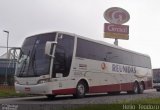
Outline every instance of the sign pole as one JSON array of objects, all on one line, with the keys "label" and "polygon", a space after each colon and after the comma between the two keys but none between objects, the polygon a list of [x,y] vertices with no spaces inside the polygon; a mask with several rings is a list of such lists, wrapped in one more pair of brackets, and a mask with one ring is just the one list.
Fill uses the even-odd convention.
[{"label": "sign pole", "polygon": [[118,46],[118,40],[119,39],[115,38],[114,45]]}]

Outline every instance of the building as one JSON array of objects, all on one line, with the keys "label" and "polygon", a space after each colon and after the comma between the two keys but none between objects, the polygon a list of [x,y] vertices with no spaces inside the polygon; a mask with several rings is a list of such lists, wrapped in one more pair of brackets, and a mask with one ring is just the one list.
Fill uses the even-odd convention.
[{"label": "building", "polygon": [[18,55],[14,49],[10,49],[8,55],[7,54],[7,53],[4,54],[0,56],[0,84],[14,85],[14,77],[16,64],[16,60],[18,57]]},{"label": "building", "polygon": [[0,84],[4,84],[13,85],[14,83],[14,78],[15,68],[16,64],[14,60],[8,59],[0,59]]}]

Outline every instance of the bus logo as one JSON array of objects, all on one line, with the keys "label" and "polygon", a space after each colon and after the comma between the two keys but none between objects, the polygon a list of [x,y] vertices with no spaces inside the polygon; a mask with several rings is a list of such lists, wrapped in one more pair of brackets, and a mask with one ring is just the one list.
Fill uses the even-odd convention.
[{"label": "bus logo", "polygon": [[129,13],[125,10],[121,8],[117,7],[113,7],[108,9],[104,12],[104,16],[105,20],[106,20],[110,23],[117,24],[123,24],[127,22],[128,20],[129,22],[130,17]]},{"label": "bus logo", "polygon": [[101,65],[101,69],[104,70],[107,68],[105,63],[103,62]]}]

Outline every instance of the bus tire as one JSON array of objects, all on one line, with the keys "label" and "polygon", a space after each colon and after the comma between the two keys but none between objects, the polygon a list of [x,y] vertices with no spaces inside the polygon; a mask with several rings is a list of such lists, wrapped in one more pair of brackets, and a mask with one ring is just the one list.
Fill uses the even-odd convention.
[{"label": "bus tire", "polygon": [[139,94],[143,94],[144,90],[144,85],[142,81],[139,85]]},{"label": "bus tire", "polygon": [[76,98],[81,98],[85,97],[86,92],[86,88],[87,88],[85,83],[82,81],[80,81],[77,85],[76,89],[76,93],[72,95]]},{"label": "bus tire", "polygon": [[138,94],[139,92],[139,86],[138,82],[135,82],[133,86],[133,94]]}]

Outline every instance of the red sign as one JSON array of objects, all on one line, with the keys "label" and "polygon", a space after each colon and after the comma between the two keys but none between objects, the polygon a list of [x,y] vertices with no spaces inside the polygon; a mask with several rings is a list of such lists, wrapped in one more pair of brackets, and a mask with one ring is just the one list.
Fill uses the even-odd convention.
[{"label": "red sign", "polygon": [[130,17],[129,13],[125,10],[121,8],[117,7],[113,7],[108,9],[104,12],[104,17],[109,23],[118,24],[122,24],[127,22],[130,18]]},{"label": "red sign", "polygon": [[129,26],[127,25],[123,25],[113,24],[105,23],[104,26],[104,37],[109,38],[124,39],[128,40],[129,38],[129,34],[128,36],[129,32]]},{"label": "red sign", "polygon": [[124,34],[129,34],[129,26],[127,25],[121,25],[113,24],[105,23],[104,26],[104,32],[110,32]]}]

